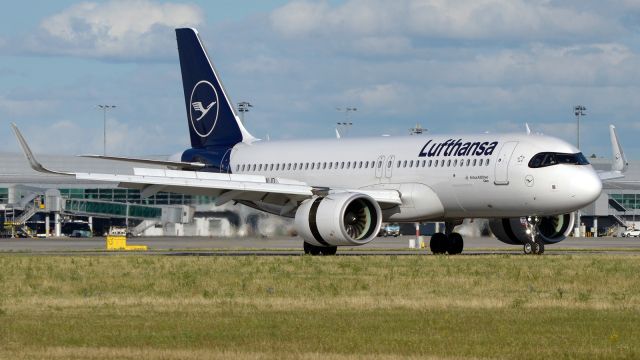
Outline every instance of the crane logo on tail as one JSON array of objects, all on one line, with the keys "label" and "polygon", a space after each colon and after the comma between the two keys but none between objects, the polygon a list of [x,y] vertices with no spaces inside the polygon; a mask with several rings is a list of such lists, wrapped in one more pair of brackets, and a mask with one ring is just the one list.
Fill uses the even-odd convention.
[{"label": "crane logo on tail", "polygon": [[[195,85],[191,93],[189,114],[191,125],[195,132],[201,137],[206,137],[210,135],[215,127],[218,119],[219,111],[219,101],[217,92],[214,86],[208,81],[202,80]],[[202,104],[207,104],[206,106]]]}]

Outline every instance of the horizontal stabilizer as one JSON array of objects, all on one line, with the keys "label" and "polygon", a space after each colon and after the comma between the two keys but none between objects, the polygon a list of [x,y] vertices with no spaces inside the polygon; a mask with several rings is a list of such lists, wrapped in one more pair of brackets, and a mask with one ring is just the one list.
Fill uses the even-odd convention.
[{"label": "horizontal stabilizer", "polygon": [[99,155],[89,154],[84,155],[79,155],[80,157],[93,158],[108,160],[120,161],[153,165],[165,166],[172,167],[177,169],[186,170],[198,170],[204,168],[206,164],[199,162],[185,162],[165,160],[146,159],[140,158],[132,158],[112,156]]}]

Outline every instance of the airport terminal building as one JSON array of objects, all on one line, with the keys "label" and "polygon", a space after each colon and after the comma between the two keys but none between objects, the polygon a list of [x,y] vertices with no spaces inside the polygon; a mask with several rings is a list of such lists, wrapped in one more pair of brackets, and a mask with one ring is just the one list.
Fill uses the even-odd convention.
[{"label": "airport terminal building", "polygon": [[[0,176],[0,216],[4,224],[1,236],[86,236],[90,234],[103,235],[111,225],[127,226],[133,235],[162,236],[226,236],[252,234],[288,234],[292,229],[290,220],[258,212],[241,205],[216,207],[212,197],[188,195],[161,191],[143,199],[139,190],[118,188],[115,183],[100,183],[78,180],[74,177],[40,173],[31,169],[22,153],[0,153],[0,160],[3,170]],[[580,211],[582,230],[589,236],[618,234],[627,227],[635,227],[636,214],[640,220],[640,162],[630,162],[624,181],[605,183],[600,199]],[[50,156],[39,156],[41,162],[50,168],[78,172],[89,172],[133,174],[132,163],[67,156]],[[596,169],[605,171],[610,169],[610,159],[589,159]],[[635,186],[628,183],[636,180],[639,184]]]}]

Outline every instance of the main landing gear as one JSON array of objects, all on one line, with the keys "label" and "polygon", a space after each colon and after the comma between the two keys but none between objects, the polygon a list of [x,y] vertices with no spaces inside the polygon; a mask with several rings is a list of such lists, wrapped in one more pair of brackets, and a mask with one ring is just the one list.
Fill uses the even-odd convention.
[{"label": "main landing gear", "polygon": [[445,233],[435,233],[431,238],[430,243],[430,247],[431,251],[435,254],[443,254],[447,253],[451,255],[459,254],[463,251],[464,245],[463,237],[458,233],[452,232],[453,228],[460,223],[445,222],[445,229],[446,227]]},{"label": "main landing gear", "polygon": [[313,245],[306,242],[303,243],[304,253],[310,255],[324,255],[326,256],[331,255],[335,255],[337,251],[337,246],[330,246],[326,247]]},{"label": "main landing gear", "polygon": [[539,221],[538,217],[527,217],[525,225],[528,237],[523,245],[524,254],[531,255],[529,254],[539,255],[543,254],[545,250],[544,243],[541,238],[536,236],[540,233],[538,229]]}]

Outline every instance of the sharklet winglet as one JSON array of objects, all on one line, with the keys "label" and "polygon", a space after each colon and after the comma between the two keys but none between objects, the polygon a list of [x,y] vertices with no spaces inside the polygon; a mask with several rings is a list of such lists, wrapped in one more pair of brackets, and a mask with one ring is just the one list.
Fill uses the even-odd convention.
[{"label": "sharklet winglet", "polygon": [[71,176],[76,175],[73,173],[57,171],[48,169],[41,164],[35,157],[28,144],[18,128],[15,123],[11,123],[11,126],[22,149],[26,157],[29,162],[32,169],[39,172],[60,175]]}]

